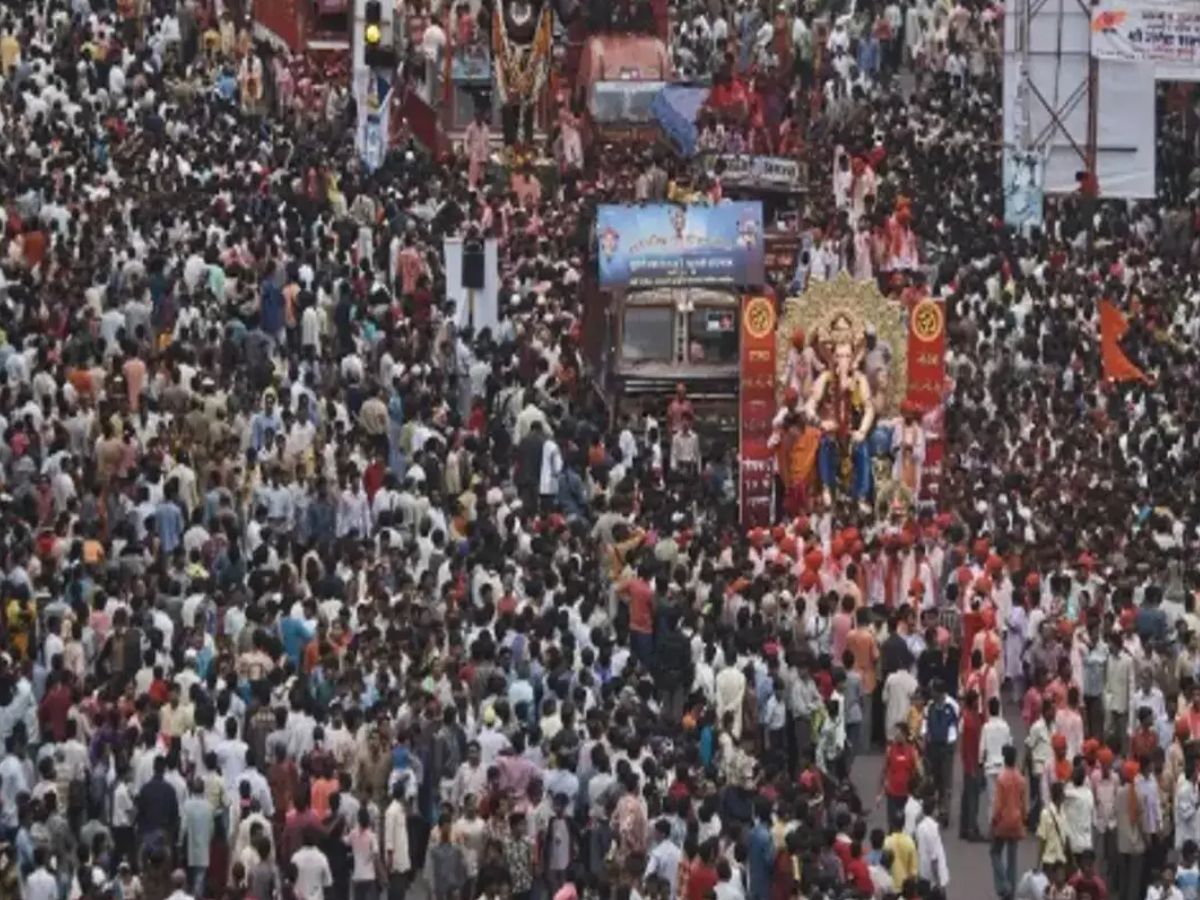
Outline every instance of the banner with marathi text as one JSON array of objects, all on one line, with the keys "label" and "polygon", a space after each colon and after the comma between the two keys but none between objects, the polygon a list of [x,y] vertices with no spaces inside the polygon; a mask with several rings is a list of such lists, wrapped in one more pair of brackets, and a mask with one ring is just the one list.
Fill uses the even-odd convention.
[{"label": "banner with marathi text", "polygon": [[1100,60],[1154,63],[1156,77],[1161,80],[1200,81],[1200,7],[1190,4],[1179,4],[1134,0],[1130,2],[1113,2],[1107,0],[1091,10],[1091,54]]},{"label": "banner with marathi text", "polygon": [[602,205],[597,210],[597,231],[600,287],[711,286],[732,286],[759,287],[764,281],[763,207],[760,201],[722,203],[715,206],[656,204],[638,206]]},{"label": "banner with marathi text", "polygon": [[773,300],[764,296],[749,296],[743,299],[741,347],[741,376],[739,396],[739,440],[741,521],[745,528],[770,526],[772,517],[774,472],[772,453],[769,443],[776,406],[775,382],[776,376],[776,312]]},{"label": "banner with marathi text", "polygon": [[927,297],[923,297],[912,304],[909,315],[908,351],[907,355],[908,373],[906,400],[919,407],[923,414],[941,403],[944,388],[946,339],[945,334],[945,308],[943,300]]},{"label": "banner with marathi text", "polygon": [[939,494],[944,451],[943,404],[945,377],[946,329],[945,305],[943,300],[926,296],[913,302],[909,311],[908,348],[907,356],[908,374],[906,401],[920,409],[922,426],[925,432],[925,454],[920,500],[936,500]]},{"label": "banner with marathi text", "polygon": [[715,153],[702,156],[702,164],[711,171],[719,171],[722,185],[727,187],[782,192],[796,192],[804,190],[807,184],[807,166],[799,161],[790,158],[741,154],[725,154]]},{"label": "banner with marathi text", "polygon": [[[786,296],[790,289],[796,272],[798,259],[801,251],[811,244],[811,235],[807,232],[802,233],[787,231],[768,231],[765,236],[765,270],[768,283],[773,286],[781,296]],[[805,288],[801,284],[800,291]]]}]

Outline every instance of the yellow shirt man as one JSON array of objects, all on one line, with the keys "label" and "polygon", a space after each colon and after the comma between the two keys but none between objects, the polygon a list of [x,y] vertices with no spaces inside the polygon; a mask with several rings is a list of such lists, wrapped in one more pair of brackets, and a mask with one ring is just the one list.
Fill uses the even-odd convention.
[{"label": "yellow shirt man", "polygon": [[895,831],[885,839],[883,849],[892,852],[892,862],[891,875],[893,884],[898,886],[902,885],[910,878],[918,878],[918,857],[915,843],[909,835],[902,831]]},{"label": "yellow shirt man", "polygon": [[6,76],[11,73],[18,63],[21,52],[21,45],[14,34],[9,31],[0,36],[0,68]]}]

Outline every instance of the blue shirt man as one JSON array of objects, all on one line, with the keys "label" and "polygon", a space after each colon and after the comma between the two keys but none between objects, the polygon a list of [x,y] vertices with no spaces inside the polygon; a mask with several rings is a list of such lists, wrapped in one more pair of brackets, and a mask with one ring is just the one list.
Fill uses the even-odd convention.
[{"label": "blue shirt man", "polygon": [[771,810],[769,802],[760,797],[755,803],[755,825],[749,836],[747,859],[749,871],[749,900],[768,900],[771,886],[775,855],[772,835],[770,830]]}]

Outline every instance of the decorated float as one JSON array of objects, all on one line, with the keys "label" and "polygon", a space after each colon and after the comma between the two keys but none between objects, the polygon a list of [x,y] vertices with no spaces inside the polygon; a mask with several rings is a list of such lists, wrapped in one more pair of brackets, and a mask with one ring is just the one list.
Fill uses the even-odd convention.
[{"label": "decorated float", "polygon": [[942,453],[942,408],[945,344],[945,313],[941,301],[925,296],[893,300],[884,296],[874,282],[858,282],[843,274],[831,281],[813,282],[802,295],[787,299],[778,310],[768,297],[748,297],[743,301],[739,406],[742,513],[747,525],[767,525],[778,519],[842,503],[882,516],[937,500]]}]

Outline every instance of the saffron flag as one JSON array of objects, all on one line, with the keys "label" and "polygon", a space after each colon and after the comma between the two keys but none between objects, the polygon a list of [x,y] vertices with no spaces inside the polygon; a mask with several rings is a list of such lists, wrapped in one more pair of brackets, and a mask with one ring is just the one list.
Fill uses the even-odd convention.
[{"label": "saffron flag", "polygon": [[1129,360],[1119,345],[1120,340],[1128,330],[1128,323],[1123,313],[1108,300],[1102,300],[1099,305],[1100,309],[1100,325],[1102,368],[1103,377],[1107,380],[1118,381],[1146,380],[1145,374]]}]

